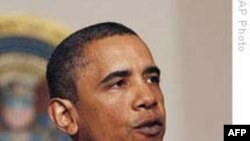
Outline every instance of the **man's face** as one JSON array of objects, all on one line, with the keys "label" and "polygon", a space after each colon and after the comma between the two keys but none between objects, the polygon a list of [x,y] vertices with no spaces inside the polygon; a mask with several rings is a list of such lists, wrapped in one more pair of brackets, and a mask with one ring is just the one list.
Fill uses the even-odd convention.
[{"label": "man's face", "polygon": [[77,89],[80,101],[76,105],[79,116],[79,140],[108,141],[162,141],[165,130],[165,115],[163,95],[159,85],[159,71],[155,64],[149,51],[145,44],[136,36],[122,35],[124,36],[115,36],[109,37],[95,41],[89,44],[85,51],[88,63],[84,69],[78,72]]}]

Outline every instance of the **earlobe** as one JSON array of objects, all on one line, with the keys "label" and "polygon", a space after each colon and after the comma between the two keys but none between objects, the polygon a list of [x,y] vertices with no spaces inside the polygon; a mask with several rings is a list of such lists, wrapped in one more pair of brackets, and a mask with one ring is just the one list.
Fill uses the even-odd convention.
[{"label": "earlobe", "polygon": [[70,135],[73,135],[77,133],[78,131],[78,115],[75,107],[72,103],[71,101],[64,99],[57,98],[53,98],[52,100],[51,98],[48,108],[48,113],[50,118],[56,126],[58,128],[64,132]]}]

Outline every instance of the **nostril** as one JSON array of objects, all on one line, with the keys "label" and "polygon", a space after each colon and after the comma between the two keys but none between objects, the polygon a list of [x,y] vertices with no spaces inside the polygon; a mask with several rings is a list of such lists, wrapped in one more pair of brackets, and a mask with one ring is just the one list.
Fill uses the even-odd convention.
[{"label": "nostril", "polygon": [[159,101],[158,100],[157,96],[150,88],[143,85],[143,87],[141,86],[135,87],[134,92],[135,93],[133,93],[135,97],[133,97],[133,101],[132,108],[137,111],[143,110],[147,110],[153,108],[157,106]]},{"label": "nostril", "polygon": [[156,106],[157,105],[157,101],[155,100],[151,101],[153,102],[146,103],[146,108],[148,108],[148,109]]},{"label": "nostril", "polygon": [[142,102],[136,106],[138,110],[139,109],[150,109],[157,106],[158,104],[159,103],[155,100],[146,100]]}]

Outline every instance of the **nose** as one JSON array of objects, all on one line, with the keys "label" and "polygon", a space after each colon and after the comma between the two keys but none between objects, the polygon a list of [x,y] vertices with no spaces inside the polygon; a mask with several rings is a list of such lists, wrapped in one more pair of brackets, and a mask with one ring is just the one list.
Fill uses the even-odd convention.
[{"label": "nose", "polygon": [[158,101],[157,100],[156,95],[150,88],[141,86],[136,87],[138,88],[134,88],[136,89],[134,93],[135,94],[135,98],[133,102],[133,105],[132,106],[135,111],[147,110],[152,109],[158,105]]}]

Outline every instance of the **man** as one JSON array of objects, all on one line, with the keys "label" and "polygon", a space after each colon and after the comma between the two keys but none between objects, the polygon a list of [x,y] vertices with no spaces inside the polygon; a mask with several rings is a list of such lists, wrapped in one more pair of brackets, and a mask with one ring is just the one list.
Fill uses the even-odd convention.
[{"label": "man", "polygon": [[51,119],[59,129],[71,136],[74,141],[162,141],[165,130],[165,115],[163,95],[159,85],[160,75],[160,71],[156,65],[147,46],[135,32],[128,28],[118,23],[107,22],[90,26],[74,33],[67,38],[57,47],[49,61],[47,72],[47,76],[51,99],[48,109],[49,115]]}]

